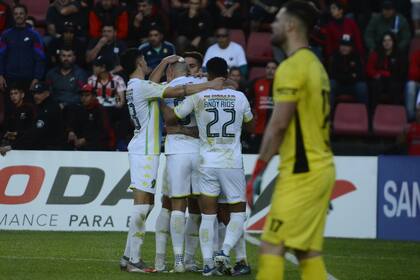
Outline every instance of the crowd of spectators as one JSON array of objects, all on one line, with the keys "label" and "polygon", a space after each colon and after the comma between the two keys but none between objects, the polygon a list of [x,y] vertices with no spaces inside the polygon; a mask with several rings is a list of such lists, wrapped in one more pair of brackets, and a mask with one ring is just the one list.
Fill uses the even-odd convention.
[{"label": "crowd of spectators", "polygon": [[[149,67],[149,74],[166,55],[191,53],[189,64],[199,67],[215,56],[224,57],[230,68],[230,77],[248,97],[256,119],[255,132],[244,138],[244,149],[256,153],[273,107],[272,87],[275,70],[285,57],[278,49],[274,50],[276,60],[257,65],[248,62],[246,51],[239,43],[231,41],[230,29],[242,29],[246,35],[252,32],[269,32],[271,23],[285,0],[57,0],[53,0],[45,12],[45,20],[37,23],[25,6],[16,1],[0,1],[0,85],[3,120],[0,124],[1,145],[9,145],[18,149],[125,150],[132,133],[125,96],[127,78],[123,74],[118,57],[128,48],[135,47],[141,50]],[[420,31],[420,0],[384,1],[380,0],[352,1],[341,0],[337,1],[319,0],[314,2],[322,12],[322,16],[311,37],[311,47],[323,62],[331,78],[331,106],[332,110],[343,97],[365,104],[372,115],[377,104],[400,104],[406,107],[408,120],[420,122],[418,94],[420,87],[420,50],[410,52],[410,42]],[[249,72],[253,66],[265,67],[265,74],[249,81]],[[415,143],[420,137],[415,135],[409,137]]]}]

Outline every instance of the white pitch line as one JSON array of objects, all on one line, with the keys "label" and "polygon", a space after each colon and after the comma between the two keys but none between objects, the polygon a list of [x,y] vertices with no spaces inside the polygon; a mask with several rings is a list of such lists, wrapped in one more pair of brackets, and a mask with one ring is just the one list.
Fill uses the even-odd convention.
[{"label": "white pitch line", "polygon": [[14,256],[0,255],[0,259],[9,259],[38,260],[65,261],[87,262],[105,262],[116,263],[119,261],[117,260],[104,259],[92,258],[82,258],[62,257],[42,257],[22,256]]},{"label": "white pitch line", "polygon": [[[245,234],[245,239],[252,244],[256,246],[260,246],[261,242],[259,239],[248,234]],[[297,258],[292,254],[288,252],[286,252],[285,257],[287,260],[296,265],[298,265],[299,264]],[[336,278],[332,275],[328,273],[328,280],[339,280]]]}]

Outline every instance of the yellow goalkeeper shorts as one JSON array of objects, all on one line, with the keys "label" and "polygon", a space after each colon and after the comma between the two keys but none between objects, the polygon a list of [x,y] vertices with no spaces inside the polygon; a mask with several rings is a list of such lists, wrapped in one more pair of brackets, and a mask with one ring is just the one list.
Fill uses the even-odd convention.
[{"label": "yellow goalkeeper shorts", "polygon": [[332,190],[335,183],[335,168],[332,164],[331,166],[316,171],[284,177],[279,176],[273,195],[272,200],[271,209],[265,222],[262,240],[270,243],[278,245],[284,242],[285,246],[289,248],[305,251],[311,250],[322,251],[323,243],[323,239],[326,217]]}]

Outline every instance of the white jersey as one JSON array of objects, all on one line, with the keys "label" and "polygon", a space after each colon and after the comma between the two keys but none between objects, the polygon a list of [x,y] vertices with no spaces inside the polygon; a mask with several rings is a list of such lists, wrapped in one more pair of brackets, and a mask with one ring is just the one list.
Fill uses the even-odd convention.
[{"label": "white jersey", "polygon": [[129,112],[135,127],[134,136],[131,140],[128,146],[129,153],[147,155],[159,155],[160,153],[162,131],[158,99],[162,97],[167,85],[162,85],[149,81],[134,78],[129,80],[126,95]]},{"label": "white jersey", "polygon": [[[199,139],[191,137],[186,135],[180,134],[172,134],[166,136],[165,145],[165,154],[197,153],[199,153]],[[200,79],[193,77],[182,76],[177,78],[173,79],[168,85],[172,87],[189,84],[197,84],[206,82],[206,80]],[[196,120],[194,114],[190,114],[183,119],[178,122],[187,127],[196,127],[197,125]],[[173,108],[183,101],[185,98],[164,98],[165,102],[169,107]]]},{"label": "white jersey", "polygon": [[208,48],[205,54],[203,62],[203,65],[205,68],[207,61],[214,57],[220,57],[224,59],[227,63],[229,68],[234,67],[239,67],[247,64],[245,52],[241,45],[234,42],[230,42],[229,46],[224,49],[220,48],[218,44],[214,44]]},{"label": "white jersey", "polygon": [[177,116],[182,119],[193,111],[195,112],[200,138],[200,167],[223,168],[243,168],[240,136],[241,138],[242,123],[251,121],[253,117],[248,100],[242,92],[229,89],[221,90],[206,90],[186,98],[182,103],[175,107],[174,111]]}]

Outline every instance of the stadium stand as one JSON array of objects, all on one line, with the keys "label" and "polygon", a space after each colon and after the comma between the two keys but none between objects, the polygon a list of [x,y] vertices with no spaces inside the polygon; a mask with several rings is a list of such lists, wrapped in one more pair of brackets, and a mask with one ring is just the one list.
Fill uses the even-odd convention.
[{"label": "stadium stand", "polygon": [[[377,99],[387,88],[369,87],[369,99],[367,106],[351,103],[360,102],[351,95],[352,91],[337,95],[332,106],[338,104],[336,110],[332,108],[334,114],[332,134],[334,141],[349,140],[348,151],[354,151],[353,146],[362,143],[372,146],[383,141],[394,141],[407,121],[413,121],[419,85],[418,80],[407,74],[408,67],[407,63],[409,55],[420,49],[420,32],[412,32],[407,48],[400,48],[401,52],[395,53],[395,57],[401,57],[403,62],[399,64],[400,68],[396,72],[401,74],[401,78],[398,82],[401,90],[390,90],[399,94],[392,103],[396,107],[381,105],[374,111],[375,103],[385,103]],[[230,29],[230,40],[237,43],[243,47],[246,52],[248,75],[244,72],[239,84],[239,89],[245,92],[249,92],[252,86],[250,82],[265,75],[264,65],[273,58],[280,62],[286,57],[276,49],[275,56],[271,44],[270,20],[259,18],[261,15],[252,10],[254,1],[241,1],[241,29]],[[43,38],[45,58],[45,69],[42,80],[45,80],[45,74],[58,64],[52,58],[57,56],[59,50],[47,44],[59,38],[52,38],[46,30],[47,11],[50,5],[62,5],[66,3],[77,3],[83,7],[80,20],[87,22],[89,13],[100,0],[41,0],[37,1],[27,0],[14,1],[10,0],[2,2],[11,9],[18,3],[28,6],[29,16],[35,23],[35,28]],[[330,8],[337,1],[313,1],[323,12],[323,16],[317,27],[318,32],[313,34],[310,45],[333,77],[329,66],[335,53],[328,53],[328,42],[325,31],[328,24],[332,23],[340,27],[342,22],[335,22]],[[170,29],[165,34],[164,40],[174,44],[177,42],[177,26],[172,0],[153,0],[153,13],[169,19],[163,26],[157,26],[163,30]],[[379,0],[376,8],[371,7],[363,10],[351,1],[339,1],[343,3],[344,19],[351,18],[356,28],[365,32],[374,12],[381,11],[383,1]],[[73,38],[63,38],[63,42],[78,42],[76,64],[92,75],[92,64],[86,62],[86,47],[94,39],[88,36],[89,26],[83,26],[79,33]],[[212,31],[199,44],[198,50],[205,54],[209,46],[214,43],[213,28],[221,25],[215,13],[214,1],[203,1],[201,8],[211,15]],[[0,139],[4,132],[4,122],[9,111],[8,94],[4,84],[0,83],[2,90],[0,104]],[[130,23],[138,14],[138,0],[118,0],[119,6],[124,12],[128,12]],[[417,28],[415,19],[410,18],[410,6],[399,4],[403,1],[393,1],[397,14],[404,16],[410,25],[414,27],[411,31]],[[137,35],[120,41],[130,47],[139,47],[147,38],[140,40]],[[368,76],[364,68],[360,80],[371,86],[375,78]],[[363,48],[367,50],[372,50],[372,38],[367,38],[364,33]],[[116,134],[131,137],[131,127],[124,127],[122,131]],[[110,47],[110,54],[116,58],[122,50]],[[402,87],[411,82],[410,98],[407,98],[408,86],[404,91],[404,97]],[[4,29],[13,26],[12,18],[4,23]],[[364,65],[368,60],[368,52],[361,58]],[[254,96],[247,94],[251,104],[256,100]],[[197,50],[196,44],[189,46],[187,50]],[[188,5],[189,1],[181,1],[185,10]],[[31,95],[27,93],[28,102],[32,102]],[[405,120],[402,115],[403,111],[408,113]],[[379,41],[376,47],[382,47]],[[116,67],[116,75],[120,69]],[[380,32],[374,36],[380,37]],[[116,139],[117,143],[122,139]],[[123,139],[123,143],[129,139]],[[261,23],[256,25],[252,22]],[[179,48],[177,52],[183,51]],[[405,102],[405,107],[401,106]],[[281,3],[286,1],[277,1]]]},{"label": "stadium stand", "polygon": [[251,80],[251,81],[257,78],[265,76],[265,67],[252,67],[249,73],[249,80]]},{"label": "stadium stand", "polygon": [[381,105],[383,104],[377,106],[374,114],[373,121],[373,131],[374,135],[384,137],[396,137],[402,134],[407,123],[406,111],[403,106],[395,105]]},{"label": "stadium stand", "polygon": [[264,32],[251,32],[248,39],[247,44],[246,52],[248,63],[260,64],[264,64],[273,59],[273,52],[271,44],[271,34]]},{"label": "stadium stand", "polygon": [[334,129],[334,134],[339,135],[362,136],[368,135],[368,115],[366,106],[364,104],[348,103],[342,103],[337,105],[335,112],[333,125]]},{"label": "stadium stand", "polygon": [[30,15],[35,18],[37,23],[40,24],[44,23],[45,21],[46,16],[46,12],[50,4],[50,0],[39,0],[35,1],[31,0],[22,0],[18,2],[28,7],[29,15]]},{"label": "stadium stand", "polygon": [[245,49],[246,49],[246,43],[245,34],[243,30],[237,29],[231,29],[229,30],[230,40],[239,44]]}]

